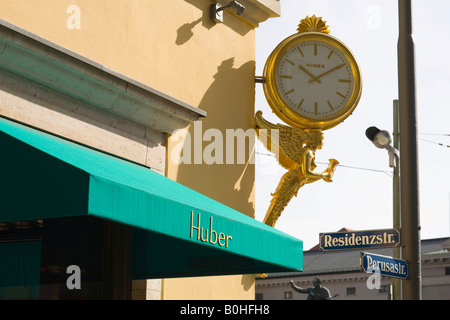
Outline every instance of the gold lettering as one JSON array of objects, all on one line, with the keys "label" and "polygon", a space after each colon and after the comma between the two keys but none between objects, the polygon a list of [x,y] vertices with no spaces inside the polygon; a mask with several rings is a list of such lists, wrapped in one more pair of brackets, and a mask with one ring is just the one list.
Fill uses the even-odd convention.
[{"label": "gold lettering", "polygon": [[338,238],[333,238],[332,241],[332,245],[335,246],[336,246],[338,242]]},{"label": "gold lettering", "polygon": [[383,242],[382,235],[377,235],[377,240],[376,244],[382,244]]},{"label": "gold lettering", "polygon": [[223,246],[225,243],[220,242],[224,240],[225,240],[225,235],[224,233],[220,233],[219,235],[218,244],[221,246]]},{"label": "gold lettering", "polygon": [[[210,234],[211,232],[210,237],[209,243],[210,242],[211,244],[215,244],[216,243],[218,238],[217,233],[214,229],[213,231],[213,217],[211,217],[210,220],[210,231],[211,229]],[[214,235],[214,242],[213,240],[213,233]]]},{"label": "gold lettering", "polygon": [[232,240],[232,236],[227,235],[226,238],[226,246],[225,246],[227,249],[228,245],[228,240]]},{"label": "gold lettering", "polygon": [[194,227],[193,222],[193,217],[194,213],[195,212],[191,211],[191,223],[190,236],[192,239],[193,235],[193,229],[197,229],[197,240],[201,239],[200,238],[200,212],[198,215],[198,227]]},{"label": "gold lettering", "polygon": [[[213,217],[210,217],[209,229],[207,228],[201,227],[201,215],[202,214],[198,213],[197,226],[194,225],[194,211],[191,211],[190,234],[190,238],[195,238],[203,242],[208,242],[213,245],[217,244],[222,247],[228,248],[229,245],[233,237],[222,232],[218,233],[217,231],[213,229]],[[198,232],[197,233],[196,237],[194,237],[194,231]]]},{"label": "gold lettering", "polygon": [[363,245],[368,245],[369,243],[369,236],[367,235],[362,236],[363,238]]},{"label": "gold lettering", "polygon": [[208,242],[209,238],[209,229],[204,230],[206,231],[206,238],[203,238],[203,226],[201,229],[201,241],[204,242]]},{"label": "gold lettering", "polygon": [[393,239],[391,238],[395,235],[392,234],[389,234],[388,236],[389,238],[388,243],[393,243]]},{"label": "gold lettering", "polygon": [[329,235],[325,235],[324,240],[325,238],[325,247],[330,247],[331,245],[331,236]]}]

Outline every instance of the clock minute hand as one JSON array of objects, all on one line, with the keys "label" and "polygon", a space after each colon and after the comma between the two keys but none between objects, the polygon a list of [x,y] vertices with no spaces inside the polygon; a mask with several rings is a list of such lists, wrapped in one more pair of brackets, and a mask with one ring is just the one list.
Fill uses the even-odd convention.
[{"label": "clock minute hand", "polygon": [[345,63],[340,65],[339,65],[319,75],[313,79],[309,80],[309,82],[316,81],[318,81],[318,79],[329,73],[338,69],[345,65]]},{"label": "clock minute hand", "polygon": [[319,78],[315,76],[311,73],[305,68],[303,66],[299,65],[298,67],[308,75],[311,77],[311,81],[310,79],[309,82],[318,81],[316,82],[320,83],[322,82],[318,79]]}]

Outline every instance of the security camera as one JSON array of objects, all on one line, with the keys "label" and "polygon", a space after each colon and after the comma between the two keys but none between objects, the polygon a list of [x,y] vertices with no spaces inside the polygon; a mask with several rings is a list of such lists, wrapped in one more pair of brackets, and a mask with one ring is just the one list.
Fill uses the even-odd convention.
[{"label": "security camera", "polygon": [[235,14],[240,15],[245,11],[245,7],[236,1],[232,0],[228,5],[224,6],[223,6],[219,3],[212,4],[210,7],[210,19],[216,22],[223,22],[223,11],[226,9],[230,8]]},{"label": "security camera", "polygon": [[245,8],[244,6],[234,0],[230,2],[228,6],[238,15],[240,15],[244,12]]}]

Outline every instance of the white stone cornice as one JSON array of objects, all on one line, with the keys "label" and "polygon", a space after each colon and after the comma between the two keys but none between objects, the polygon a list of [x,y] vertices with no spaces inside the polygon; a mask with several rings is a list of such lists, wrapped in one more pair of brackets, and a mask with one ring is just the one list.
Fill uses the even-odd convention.
[{"label": "white stone cornice", "polygon": [[197,120],[201,117],[206,116],[206,112],[176,99],[148,86],[49,41],[41,38],[3,20],[0,20],[0,68],[34,82],[93,106],[107,111],[126,119],[146,126],[161,132],[170,133],[177,129],[186,127],[190,123]]}]

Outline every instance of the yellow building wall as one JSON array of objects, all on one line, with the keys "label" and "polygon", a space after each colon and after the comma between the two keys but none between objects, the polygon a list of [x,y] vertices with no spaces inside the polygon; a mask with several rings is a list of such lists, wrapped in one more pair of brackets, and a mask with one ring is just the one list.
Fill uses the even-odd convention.
[{"label": "yellow building wall", "polygon": [[[196,190],[249,216],[254,216],[254,165],[248,162],[250,155],[247,151],[245,163],[237,164],[237,157],[232,164],[225,164],[226,129],[247,129],[253,127],[254,104],[254,54],[255,33],[252,27],[235,16],[224,13],[224,24],[215,24],[209,20],[209,6],[213,2],[206,0],[15,0],[0,0],[0,18],[88,58],[194,106],[207,111],[207,117],[201,121],[202,132],[199,136],[190,125],[192,156],[192,164],[179,164],[171,162],[174,146],[181,142],[168,140],[166,171],[168,177]],[[183,279],[167,279],[162,281],[162,298],[167,299],[254,299],[254,276],[230,276]],[[209,129],[219,129],[223,138],[223,164],[206,164],[200,155],[200,164],[194,164],[194,139],[202,144],[202,151],[211,143],[201,135]]]}]

